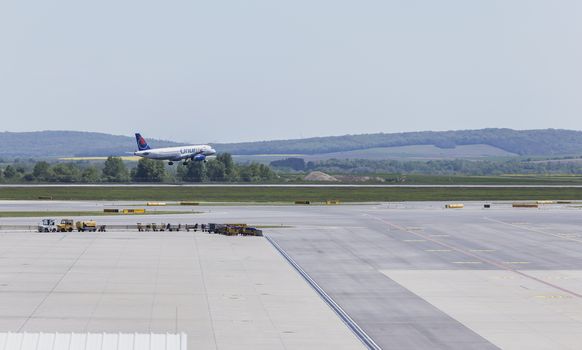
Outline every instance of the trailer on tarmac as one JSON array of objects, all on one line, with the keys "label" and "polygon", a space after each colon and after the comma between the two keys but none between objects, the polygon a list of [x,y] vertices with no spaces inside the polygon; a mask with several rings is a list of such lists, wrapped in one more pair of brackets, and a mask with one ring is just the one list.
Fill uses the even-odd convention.
[{"label": "trailer on tarmac", "polygon": [[263,236],[263,231],[254,227],[245,227],[242,234],[246,236]]},{"label": "trailer on tarmac", "polygon": [[96,232],[97,230],[97,225],[95,221],[91,220],[87,220],[85,221],[77,221],[75,225],[78,232]]},{"label": "trailer on tarmac", "polygon": [[182,227],[182,225],[181,224],[175,225],[169,224],[169,222],[166,226],[166,230],[171,232],[174,231],[181,231]]},{"label": "trailer on tarmac", "polygon": [[242,235],[245,236],[263,236],[262,230],[250,226],[246,224],[226,224],[208,223],[208,232],[211,233],[220,234],[230,236]]}]

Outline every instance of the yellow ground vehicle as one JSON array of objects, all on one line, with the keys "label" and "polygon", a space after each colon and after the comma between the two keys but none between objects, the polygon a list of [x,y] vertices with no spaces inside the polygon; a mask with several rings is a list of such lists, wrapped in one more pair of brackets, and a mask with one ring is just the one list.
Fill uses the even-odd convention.
[{"label": "yellow ground vehicle", "polygon": [[225,234],[229,236],[232,236],[242,234],[244,228],[242,226],[226,225],[225,230]]},{"label": "yellow ground vehicle", "polygon": [[263,236],[262,230],[249,226],[246,224],[223,224],[210,223],[208,226],[208,233],[215,233],[230,236],[244,235],[245,236]]},{"label": "yellow ground vehicle", "polygon": [[262,230],[258,229],[254,227],[245,227],[243,230],[242,234],[246,236],[263,236]]},{"label": "yellow ground vehicle", "polygon": [[88,221],[77,221],[75,227],[76,225],[76,229],[80,232],[84,231],[83,232],[87,231],[96,232],[97,230],[97,225],[95,221],[90,220]]},{"label": "yellow ground vehicle", "polygon": [[74,223],[72,219],[62,219],[60,223],[61,224],[57,224],[57,231],[60,232],[72,232],[74,227]]}]

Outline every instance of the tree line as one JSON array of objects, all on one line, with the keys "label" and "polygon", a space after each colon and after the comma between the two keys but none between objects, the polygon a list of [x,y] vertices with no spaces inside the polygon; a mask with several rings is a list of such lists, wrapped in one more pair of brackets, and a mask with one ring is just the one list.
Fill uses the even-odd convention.
[{"label": "tree line", "polygon": [[123,160],[119,157],[108,157],[102,167],[80,163],[51,163],[44,161],[36,162],[31,168],[21,164],[8,165],[0,169],[0,181],[8,183],[38,182],[43,183],[118,183],[141,182],[232,182],[266,182],[274,180],[277,176],[269,166],[255,163],[245,164],[238,164],[234,162],[231,155],[223,152],[214,159],[204,162],[190,162],[186,165],[180,164],[175,171],[169,171],[164,162],[141,158],[135,167],[128,168]]},{"label": "tree line", "polygon": [[582,160],[574,159],[555,160],[551,161],[522,160],[493,161],[485,160],[478,161],[468,160],[440,160],[418,161],[378,160],[354,159],[334,159],[312,162],[306,162],[301,158],[291,158],[283,160],[274,161],[269,164],[276,169],[301,172],[320,171],[337,174],[379,174],[383,173],[398,174],[450,175],[457,175],[480,176],[510,174],[582,174]]},{"label": "tree line", "polygon": [[46,161],[15,163],[0,167],[0,182],[9,183],[119,183],[142,182],[165,183],[194,182],[219,182],[223,183],[234,182],[273,182],[281,180],[275,171],[286,173],[318,171],[336,174],[409,174],[487,176],[507,174],[582,174],[582,159],[568,159],[548,161],[526,160],[489,161],[455,160],[406,161],[351,159],[344,160],[334,159],[312,162],[307,162],[300,158],[294,158],[272,162],[270,166],[258,163],[242,164],[235,163],[231,155],[226,152],[207,162],[190,162],[186,165],[180,164],[176,167],[167,167],[165,162],[146,159],[141,159],[136,166],[130,167],[119,157],[109,157],[104,163],[97,166],[88,162],[68,162],[50,163]]}]

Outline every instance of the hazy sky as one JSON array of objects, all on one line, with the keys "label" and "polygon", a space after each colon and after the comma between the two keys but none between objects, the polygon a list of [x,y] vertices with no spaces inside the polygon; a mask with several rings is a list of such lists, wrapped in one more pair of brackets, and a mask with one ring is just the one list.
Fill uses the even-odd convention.
[{"label": "hazy sky", "polygon": [[0,131],[18,131],[68,129],[130,134],[139,129],[145,136],[193,142],[256,140],[361,133],[479,128],[486,127],[582,129],[582,0],[475,0],[281,1],[273,0],[255,1],[154,1],[4,0],[0,4]]}]

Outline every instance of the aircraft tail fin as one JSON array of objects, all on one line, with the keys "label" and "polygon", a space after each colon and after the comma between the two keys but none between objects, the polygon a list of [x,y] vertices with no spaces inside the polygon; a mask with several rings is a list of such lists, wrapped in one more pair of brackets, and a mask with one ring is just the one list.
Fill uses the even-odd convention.
[{"label": "aircraft tail fin", "polygon": [[149,150],[150,148],[150,146],[148,145],[146,140],[142,137],[140,133],[136,133],[135,135],[139,151]]}]

